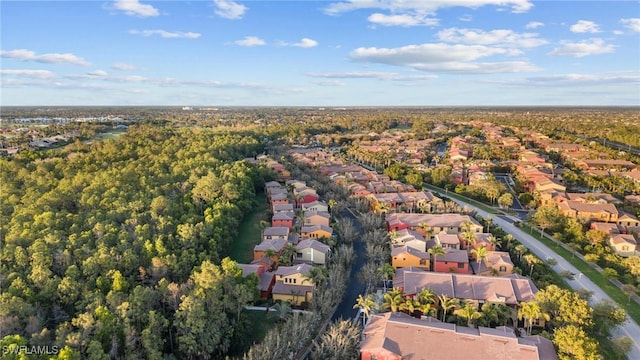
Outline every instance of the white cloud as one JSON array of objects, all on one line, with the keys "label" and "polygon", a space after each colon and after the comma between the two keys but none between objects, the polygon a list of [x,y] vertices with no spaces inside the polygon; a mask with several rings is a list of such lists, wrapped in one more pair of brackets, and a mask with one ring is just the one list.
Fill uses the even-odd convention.
[{"label": "white cloud", "polygon": [[318,42],[312,39],[308,38],[304,38],[299,41],[299,42],[292,45],[292,46],[304,48],[310,48],[314,47],[318,45]]},{"label": "white cloud", "polygon": [[403,75],[393,72],[358,71],[351,72],[318,73],[310,72],[312,73],[306,73],[307,76],[318,78],[337,79],[372,79],[396,81],[409,81],[428,80],[436,78],[438,77],[435,75]]},{"label": "white cloud", "polygon": [[149,37],[149,36],[158,35],[164,38],[177,38],[198,39],[201,35],[200,33],[190,32],[171,32],[163,30],[143,30],[142,31],[136,30],[130,30],[129,33],[131,34],[144,36]]},{"label": "white cloud", "polygon": [[368,21],[375,24],[385,26],[400,26],[404,27],[419,26],[435,26],[439,24],[439,20],[436,18],[430,18],[425,15],[411,14],[407,14],[387,15],[379,13],[375,13],[368,16]]},{"label": "white cloud", "polygon": [[532,33],[524,33],[520,34],[511,30],[501,29],[488,31],[469,29],[450,28],[439,31],[437,35],[440,40],[448,42],[476,45],[495,45],[519,48],[531,48],[540,46],[547,43],[545,39],[538,38],[538,34]]},{"label": "white cloud", "polygon": [[124,11],[128,15],[132,16],[147,17],[154,17],[160,15],[159,10],[155,8],[151,5],[146,4],[142,4],[137,0],[115,0],[114,7],[118,10]]},{"label": "white cloud", "polygon": [[214,6],[216,7],[215,14],[223,18],[235,20],[237,19],[241,19],[245,13],[248,9],[245,5],[229,0],[214,0]]},{"label": "white cloud", "polygon": [[466,22],[471,22],[473,19],[472,15],[466,14],[458,18],[459,21]]},{"label": "white cloud", "polygon": [[472,62],[480,58],[496,55],[513,55],[515,50],[479,45],[453,45],[441,43],[431,43],[418,45],[410,45],[398,48],[358,48],[351,52],[350,57],[356,61],[378,63],[390,65],[410,67],[417,70],[428,71],[438,71],[460,73],[502,73],[534,71],[538,70],[535,66],[523,61],[480,63]]},{"label": "white cloud", "polygon": [[564,41],[559,44],[562,45],[547,54],[551,56],[563,56],[582,57],[601,54],[610,53],[614,52],[615,48],[612,44],[606,44],[600,37],[591,39],[575,43]]},{"label": "white cloud", "polygon": [[134,70],[137,68],[133,65],[124,63],[115,63],[111,65],[111,68],[118,70],[125,71],[129,71]]},{"label": "white cloud", "polygon": [[108,75],[109,74],[105,71],[101,70],[97,70],[90,72],[86,75],[88,75],[92,77],[107,77]]},{"label": "white cloud", "polygon": [[527,79],[528,81],[540,84],[546,83],[556,85],[574,85],[578,84],[589,85],[619,84],[626,83],[636,83],[640,84],[640,75],[635,74],[627,75],[605,75],[583,74],[563,74],[561,75],[554,75],[535,77],[531,77]]},{"label": "white cloud", "polygon": [[546,86],[550,87],[567,86],[591,86],[612,85],[635,84],[640,84],[640,75],[632,72],[628,73],[603,74],[580,74],[574,73],[550,75],[531,77],[519,80],[491,81],[494,83],[505,85],[530,86]]},{"label": "white cloud", "polygon": [[599,25],[591,21],[584,20],[580,20],[575,24],[574,24],[570,27],[570,31],[574,32],[575,33],[596,33],[600,32]]},{"label": "white cloud", "polygon": [[244,39],[235,41],[234,43],[239,46],[250,47],[258,46],[262,46],[266,45],[266,42],[258,37],[254,36],[246,36]]},{"label": "white cloud", "polygon": [[535,21],[533,21],[526,24],[525,28],[528,29],[535,29],[539,27],[543,27],[544,25],[544,23]]},{"label": "white cloud", "polygon": [[33,61],[42,63],[61,64],[69,64],[85,66],[89,66],[91,64],[82,58],[70,53],[49,53],[38,55],[33,51],[25,49],[8,50],[0,50],[0,57],[23,61]]},{"label": "white cloud", "polygon": [[526,0],[439,0],[431,1],[415,0],[411,1],[401,0],[347,0],[349,1],[338,2],[329,4],[324,10],[326,14],[335,15],[346,12],[362,9],[379,9],[391,11],[395,13],[401,13],[414,11],[417,13],[426,13],[433,12],[441,8],[454,7],[478,8],[484,6],[490,5],[511,7],[513,13],[518,13],[525,12],[531,9],[533,5],[530,1]]},{"label": "white cloud", "polygon": [[330,87],[341,87],[346,85],[345,83],[337,80],[328,80],[326,81],[322,81],[314,82],[316,85]]},{"label": "white cloud", "polygon": [[48,70],[19,69],[0,69],[0,74],[3,75],[22,77],[37,79],[50,79],[55,78],[55,74]]},{"label": "white cloud", "polygon": [[640,32],[640,18],[631,18],[627,19],[621,19],[620,22],[626,27],[631,30],[635,32]]}]

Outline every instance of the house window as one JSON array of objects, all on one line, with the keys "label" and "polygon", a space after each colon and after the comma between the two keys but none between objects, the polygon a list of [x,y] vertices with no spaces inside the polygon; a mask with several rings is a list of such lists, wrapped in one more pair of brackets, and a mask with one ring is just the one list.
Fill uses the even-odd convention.
[{"label": "house window", "polygon": [[506,266],[500,266],[499,268],[499,272],[506,272]]},{"label": "house window", "polygon": [[293,278],[295,279],[291,279],[293,284],[296,284],[297,280],[298,279]]},{"label": "house window", "polygon": [[424,259],[420,259],[419,264],[422,265],[426,265],[426,260]]},{"label": "house window", "polygon": [[625,245],[625,246],[622,247],[622,251],[628,251],[629,249],[629,247]]},{"label": "house window", "polygon": [[302,258],[303,254],[299,252],[297,254],[297,258]]},{"label": "house window", "polygon": [[463,263],[458,263],[458,269],[463,269],[465,264]]}]

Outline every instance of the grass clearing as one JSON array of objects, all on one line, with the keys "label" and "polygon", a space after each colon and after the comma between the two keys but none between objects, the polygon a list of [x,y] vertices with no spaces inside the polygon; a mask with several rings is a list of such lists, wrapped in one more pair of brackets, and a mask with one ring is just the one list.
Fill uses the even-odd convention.
[{"label": "grass clearing", "polygon": [[261,236],[260,221],[270,221],[267,217],[268,209],[268,204],[266,196],[264,193],[260,192],[257,197],[257,205],[249,215],[245,218],[240,226],[239,232],[235,241],[233,242],[230,253],[230,258],[235,261],[241,263],[250,263],[253,259],[253,247],[261,242]]}]

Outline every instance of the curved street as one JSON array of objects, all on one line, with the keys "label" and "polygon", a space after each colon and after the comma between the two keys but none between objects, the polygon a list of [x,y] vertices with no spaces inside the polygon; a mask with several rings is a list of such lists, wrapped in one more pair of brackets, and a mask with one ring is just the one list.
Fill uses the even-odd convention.
[{"label": "curved street", "polygon": [[[553,258],[557,260],[557,264],[550,267],[557,273],[567,270],[577,275],[574,280],[566,280],[569,286],[576,290],[581,289],[586,289],[593,292],[593,295],[589,301],[593,304],[606,299],[615,303],[607,294],[566,260],[551,249],[537,240],[529,234],[514,225],[513,222],[521,220],[514,217],[506,216],[496,216],[476,207],[469,203],[453,198],[449,198],[462,206],[468,207],[474,210],[483,217],[491,216],[495,224],[499,226],[509,233],[541,259],[546,259]],[[627,355],[629,359],[640,359],[640,326],[632,319],[628,317],[626,323],[616,329],[612,329],[613,336],[628,336],[633,342],[633,346],[631,352]],[[440,195],[447,196],[442,191]]]}]

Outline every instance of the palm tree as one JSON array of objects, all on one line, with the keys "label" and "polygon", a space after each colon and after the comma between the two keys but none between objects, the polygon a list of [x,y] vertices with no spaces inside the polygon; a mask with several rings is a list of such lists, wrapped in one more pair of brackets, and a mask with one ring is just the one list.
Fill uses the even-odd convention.
[{"label": "palm tree", "polygon": [[268,259],[273,260],[278,254],[274,249],[270,248],[264,251],[263,256]]},{"label": "palm tree", "polygon": [[433,230],[431,226],[426,223],[422,222],[418,224],[418,229],[422,230],[423,234],[422,234],[427,240],[430,239],[433,233]]},{"label": "palm tree", "polygon": [[271,308],[275,309],[278,316],[279,321],[284,321],[288,318],[292,311],[291,304],[287,301],[280,301]]},{"label": "palm tree", "polygon": [[293,258],[297,255],[297,251],[296,247],[292,244],[288,243],[289,244],[285,245],[281,251],[281,255],[279,261],[282,264],[286,266],[290,266],[293,262]]},{"label": "palm tree", "polygon": [[485,259],[488,255],[486,247],[482,246],[481,247],[477,249],[473,249],[469,252],[474,255],[476,255],[475,256],[478,266],[480,265],[481,261]]},{"label": "palm tree", "polygon": [[328,277],[328,271],[325,267],[319,266],[314,266],[309,270],[309,274],[305,276],[303,283],[307,282],[311,282],[314,286],[316,288],[325,281]]},{"label": "palm tree", "polygon": [[462,307],[454,311],[454,314],[460,318],[466,319],[468,327],[472,327],[472,322],[478,319],[482,316],[481,314],[474,305],[467,303]]},{"label": "palm tree", "polygon": [[269,227],[270,223],[264,220],[260,220],[259,225],[261,232],[261,240],[264,239],[264,229],[267,227]]},{"label": "palm tree", "polygon": [[[328,203],[329,211],[332,212],[331,210],[337,205],[337,204],[336,200],[332,199],[329,199],[327,205]],[[336,215],[335,213],[334,215]]]},{"label": "palm tree", "polygon": [[442,322],[445,322],[447,313],[450,311],[448,310],[454,309],[458,304],[458,303],[457,299],[453,298],[449,298],[446,294],[441,294],[438,298],[439,305],[442,310],[443,313],[442,318]]},{"label": "palm tree", "polygon": [[484,303],[481,308],[481,317],[478,322],[483,326],[490,327],[495,327],[494,324],[497,324],[498,320],[498,310],[493,304],[489,303]]},{"label": "palm tree", "polygon": [[388,309],[393,312],[397,312],[401,303],[403,302],[402,291],[400,288],[394,288],[384,294],[384,298],[383,309]]},{"label": "palm tree", "polygon": [[487,228],[487,232],[489,233],[491,232],[491,228],[493,223],[493,218],[491,216],[487,216],[484,220],[485,223]]},{"label": "palm tree", "polygon": [[377,309],[377,304],[372,298],[371,294],[368,294],[364,297],[360,294],[356,300],[356,304],[352,307],[355,309],[357,308],[360,309],[360,314],[362,314],[363,323],[363,327],[365,327],[370,315],[371,311]]},{"label": "palm tree", "polygon": [[406,311],[409,315],[413,316],[414,313],[416,309],[420,304],[417,300],[412,299],[410,296],[406,296],[403,301],[399,306],[399,310],[402,311]]},{"label": "palm tree", "polygon": [[518,244],[515,248],[515,250],[518,255],[518,258],[520,262],[521,260],[523,255],[527,248],[523,245],[522,244]]},{"label": "palm tree", "polygon": [[462,222],[461,226],[462,234],[462,238],[466,241],[465,248],[470,246],[472,243],[475,247],[476,237],[475,239],[475,234],[473,230],[473,224],[471,221],[467,220],[463,222]]},{"label": "palm tree", "polygon": [[420,292],[416,294],[415,298],[422,304],[434,304],[436,300],[437,296],[435,294],[432,290],[426,288],[422,288]]},{"label": "palm tree", "polygon": [[415,309],[415,310],[420,312],[422,317],[423,316],[432,316],[436,309],[434,308],[433,307],[431,303],[418,303],[418,304]]},{"label": "palm tree", "polygon": [[430,266],[431,271],[435,271],[437,256],[441,256],[446,254],[445,253],[443,247],[439,244],[438,244],[427,250],[428,252],[431,256],[432,260]]},{"label": "palm tree", "polygon": [[506,249],[509,250],[511,249],[512,243],[515,239],[514,235],[508,234],[504,237],[504,240],[506,240]]},{"label": "palm tree", "polygon": [[381,202],[377,204],[375,210],[379,213],[386,213],[390,211],[391,209],[389,205],[383,202]]},{"label": "palm tree", "polygon": [[534,321],[542,319],[549,321],[550,317],[547,313],[543,312],[539,305],[536,301],[531,301],[527,302],[521,302],[520,307],[518,311],[518,320],[524,320],[527,327],[527,334],[531,335],[531,332]]},{"label": "palm tree", "polygon": [[530,273],[529,277],[531,278],[532,274],[535,264],[541,264],[541,260],[536,257],[536,256],[532,254],[528,254],[524,256],[525,263],[526,262],[530,267]]},{"label": "palm tree", "polygon": [[382,277],[383,281],[383,285],[384,291],[385,293],[387,290],[387,284],[389,280],[393,279],[393,278],[395,274],[395,270],[392,265],[388,263],[383,263],[377,270],[378,274]]}]

